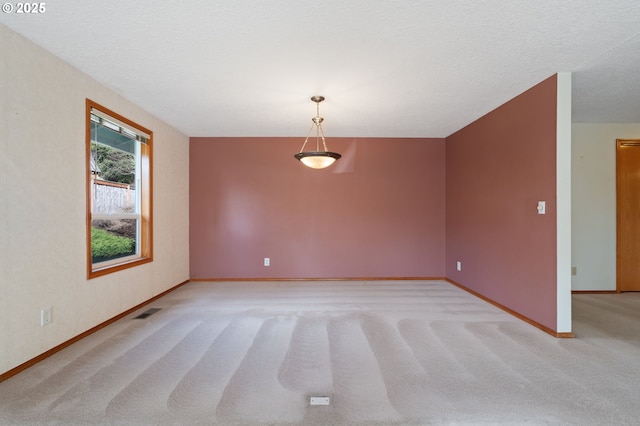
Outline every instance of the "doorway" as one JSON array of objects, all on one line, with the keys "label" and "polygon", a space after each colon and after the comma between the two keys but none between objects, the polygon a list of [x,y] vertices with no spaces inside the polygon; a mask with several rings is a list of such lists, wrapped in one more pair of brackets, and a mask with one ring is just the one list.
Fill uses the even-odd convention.
[{"label": "doorway", "polygon": [[617,139],[616,144],[616,166],[617,226],[616,230],[617,242],[617,258],[616,262],[617,272],[616,288],[618,292],[631,291],[640,291],[640,139],[630,140]]}]

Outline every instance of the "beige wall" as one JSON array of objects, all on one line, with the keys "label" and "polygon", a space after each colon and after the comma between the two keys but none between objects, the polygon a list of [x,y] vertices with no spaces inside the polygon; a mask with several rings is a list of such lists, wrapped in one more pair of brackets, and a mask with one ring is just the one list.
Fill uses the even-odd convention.
[{"label": "beige wall", "polygon": [[572,290],[615,290],[616,284],[616,139],[640,139],[640,124],[582,124],[574,123],[572,129],[572,264],[577,270],[577,274],[572,277]]},{"label": "beige wall", "polygon": [[[0,176],[0,375],[59,344],[189,278],[188,241],[189,149],[187,137],[70,66],[0,24]],[[85,180],[85,98],[89,98],[152,130],[154,134],[154,262],[89,281],[86,277]],[[40,309],[47,306],[53,307],[53,323],[40,327]]]}]

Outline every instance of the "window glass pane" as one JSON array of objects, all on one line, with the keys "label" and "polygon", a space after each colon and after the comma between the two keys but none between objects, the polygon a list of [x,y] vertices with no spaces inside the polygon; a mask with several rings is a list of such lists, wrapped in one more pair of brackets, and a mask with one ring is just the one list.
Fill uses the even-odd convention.
[{"label": "window glass pane", "polygon": [[135,136],[128,135],[92,121],[91,126],[91,140],[118,150],[132,154],[135,152]]},{"label": "window glass pane", "polygon": [[111,219],[109,220],[92,220],[91,239],[92,259],[93,263],[104,262],[129,256],[136,255],[136,251],[138,235],[137,226],[138,228],[138,219]]},{"label": "window glass pane", "polygon": [[137,242],[139,238],[137,218],[125,218],[121,216],[134,215],[139,211],[135,184],[138,168],[140,151],[136,145],[140,143],[132,132],[101,117],[92,116],[91,125],[91,163],[93,175],[92,184],[92,211],[91,250],[93,263],[106,262],[137,255],[139,251]]},{"label": "window glass pane", "polygon": [[94,214],[107,214],[136,213],[136,192],[135,185],[131,184],[124,184],[116,182],[96,180],[93,181],[93,189],[94,193],[93,200],[93,208],[92,210]]}]

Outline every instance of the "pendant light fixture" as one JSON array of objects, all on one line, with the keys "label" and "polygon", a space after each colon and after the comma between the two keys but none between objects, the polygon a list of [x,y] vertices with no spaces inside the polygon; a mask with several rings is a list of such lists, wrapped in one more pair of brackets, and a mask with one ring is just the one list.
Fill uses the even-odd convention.
[{"label": "pendant light fixture", "polygon": [[[328,151],[324,134],[322,127],[323,118],[319,116],[319,104],[326,99],[322,96],[314,96],[310,99],[316,103],[316,116],[312,120],[313,123],[299,153],[295,154],[294,157],[303,163],[305,166],[316,169],[322,169],[328,167],[341,157],[341,155],[337,153]],[[315,151],[304,151],[306,145],[315,127],[316,131],[316,147]],[[320,139],[322,143],[323,150],[320,150]]]}]

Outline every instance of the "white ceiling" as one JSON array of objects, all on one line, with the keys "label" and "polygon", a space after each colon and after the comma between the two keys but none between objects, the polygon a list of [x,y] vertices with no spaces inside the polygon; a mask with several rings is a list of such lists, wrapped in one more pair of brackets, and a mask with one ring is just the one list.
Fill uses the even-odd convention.
[{"label": "white ceiling", "polygon": [[316,110],[309,97],[322,94],[328,99],[319,106],[327,137],[445,137],[556,72],[573,72],[573,122],[640,122],[640,0],[283,0],[261,1],[147,0],[59,0],[45,3],[46,12],[36,15],[0,14],[1,22],[190,136],[305,136]]}]

